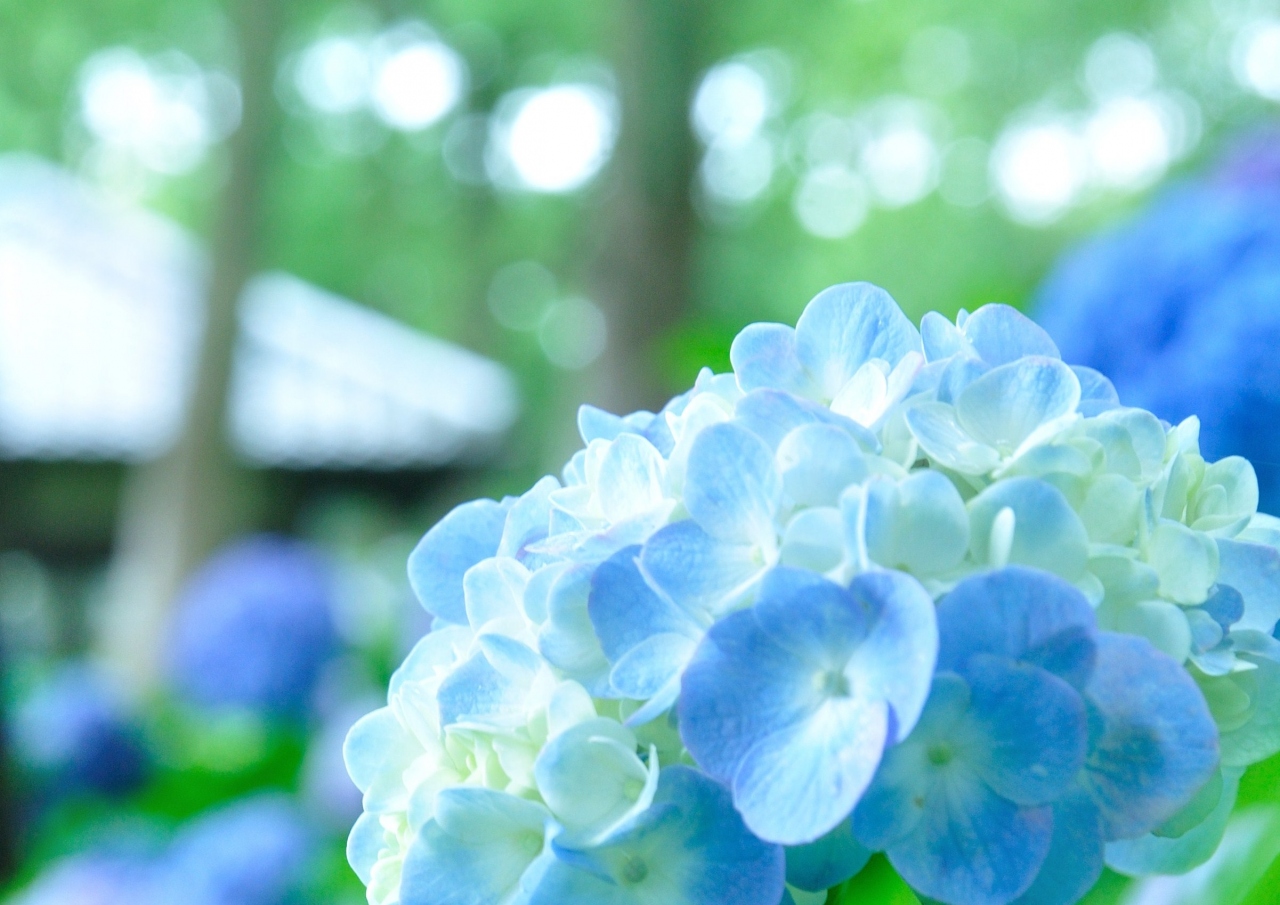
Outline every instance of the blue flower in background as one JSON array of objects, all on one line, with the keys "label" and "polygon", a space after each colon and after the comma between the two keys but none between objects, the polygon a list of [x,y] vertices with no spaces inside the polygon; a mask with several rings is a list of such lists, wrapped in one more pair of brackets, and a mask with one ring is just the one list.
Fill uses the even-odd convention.
[{"label": "blue flower in background", "polygon": [[1280,174],[1274,151],[1238,155],[1218,182],[1182,185],[1167,192],[1136,218],[1089,241],[1065,257],[1041,287],[1035,303],[1036,315],[1057,342],[1065,359],[1101,370],[1111,378],[1125,405],[1142,406],[1174,424],[1193,414],[1202,420],[1201,445],[1206,459],[1236,454],[1249,458],[1258,471],[1262,510],[1280,512],[1280,377],[1272,364],[1280,340]]},{"label": "blue flower in background", "polygon": [[139,788],[149,776],[150,756],[141,731],[108,678],[86,662],[70,662],[40,684],[21,702],[15,715],[14,736],[15,752],[20,761],[48,784],[47,793],[57,795],[80,791],[91,791],[114,795],[125,795]]},{"label": "blue flower in background", "polygon": [[901,741],[915,726],[927,695],[938,644],[931,597],[913,577],[888,571],[860,574],[847,590],[810,572],[781,568],[769,572],[755,607],[724,618],[709,631],[684,673],[679,711],[681,735],[699,767],[731,788],[734,802],[750,829],[764,839],[792,845],[810,843],[831,831],[846,818],[873,777],[885,747]]},{"label": "blue flower in background", "polygon": [[100,854],[81,854],[64,859],[45,869],[40,876],[12,901],[12,905],[151,905],[149,898],[153,866],[148,859]]},{"label": "blue flower in background", "polygon": [[282,795],[261,794],[206,813],[185,825],[176,835],[157,870],[149,902],[195,905],[281,905],[301,901],[299,892],[306,881],[308,864],[315,852],[315,840],[307,822],[290,799]]},{"label": "blue flower in background", "polygon": [[337,648],[337,639],[331,606],[332,576],[324,556],[306,543],[278,536],[260,535],[237,541],[217,553],[188,581],[176,604],[168,669],[178,693],[197,705],[244,708],[269,716],[299,718],[306,714],[322,668]]}]

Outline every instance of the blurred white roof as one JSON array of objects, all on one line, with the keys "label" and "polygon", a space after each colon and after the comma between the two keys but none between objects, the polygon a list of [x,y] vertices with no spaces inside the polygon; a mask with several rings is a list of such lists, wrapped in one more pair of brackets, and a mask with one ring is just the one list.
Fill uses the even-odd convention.
[{"label": "blurred white roof", "polygon": [[[165,451],[176,434],[189,393],[203,316],[204,255],[177,226],[153,214],[113,206],[65,171],[31,156],[0,155],[0,458],[147,460]],[[439,465],[481,454],[493,447],[516,417],[514,382],[502,366],[282,273],[259,275],[246,289],[239,311],[241,330],[229,399],[230,435],[238,453],[256,464],[289,467],[405,467]]]}]

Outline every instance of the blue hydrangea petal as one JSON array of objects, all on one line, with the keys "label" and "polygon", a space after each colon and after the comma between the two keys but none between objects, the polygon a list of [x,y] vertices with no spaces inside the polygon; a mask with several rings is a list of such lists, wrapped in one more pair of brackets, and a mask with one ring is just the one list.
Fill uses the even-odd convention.
[{"label": "blue hydrangea petal", "polygon": [[920,329],[924,353],[929,363],[940,361],[960,353],[970,351],[972,347],[961,330],[944,316],[935,311],[930,311],[923,316]]},{"label": "blue hydrangea petal", "polygon": [[558,851],[558,858],[532,892],[528,905],[708,905],[777,905],[784,893],[785,858],[782,848],[762,842],[746,829],[724,788],[698,772],[680,765],[663,769],[652,807],[598,847],[580,852]]},{"label": "blue hydrangea petal", "polygon": [[975,734],[969,760],[980,777],[999,795],[1019,805],[1037,805],[1052,802],[1069,788],[1084,765],[1088,737],[1084,702],[1078,692],[1064,681],[1042,669],[987,655],[976,655],[966,664],[965,675],[970,683],[972,706],[969,726]]},{"label": "blue hydrangea petal", "polygon": [[1121,874],[1137,877],[1153,874],[1182,874],[1207,861],[1217,849],[1235,804],[1242,770],[1238,768],[1223,768],[1220,796],[1214,808],[1198,825],[1175,836],[1148,834],[1135,839],[1119,840],[1108,843],[1105,852],[1107,866]]},{"label": "blue hydrangea petal", "polygon": [[1219,562],[1218,581],[1237,590],[1244,599],[1244,611],[1235,628],[1259,631],[1269,635],[1274,631],[1280,618],[1280,550],[1266,545],[1217,538]]},{"label": "blue hydrangea petal", "polygon": [[712,537],[696,522],[690,519],[661,528],[645,543],[640,556],[641,569],[658,589],[678,605],[691,612],[716,612],[745,593],[759,577],[764,567],[756,547],[722,542]]},{"label": "blue hydrangea petal", "polygon": [[[551,495],[561,487],[560,483],[554,476],[545,476],[510,506],[496,555],[528,560],[527,548],[545,539],[549,530],[552,508]],[[533,568],[543,563],[532,564],[525,562]]]},{"label": "blue hydrangea petal", "polygon": [[892,744],[904,738],[917,724],[929,696],[939,642],[935,608],[930,595],[914,578],[899,572],[877,571],[858,575],[851,583],[849,593],[864,606],[870,617],[869,630],[854,652],[847,670],[852,685],[886,701],[890,705],[892,720],[888,741]]},{"label": "blue hydrangea petal", "polygon": [[805,844],[821,837],[847,817],[874,776],[888,734],[888,707],[881,701],[854,698],[829,701],[815,713],[762,739],[745,754],[732,782],[733,800],[748,827],[761,838],[789,845]]},{"label": "blue hydrangea petal", "polygon": [[629,433],[642,435],[650,428],[657,416],[652,412],[640,411],[624,416],[619,416],[590,405],[583,404],[578,410],[577,423],[580,436],[586,445],[597,439],[613,440],[622,434]]},{"label": "blue hydrangea petal", "polygon": [[526,721],[525,702],[533,680],[532,671],[512,675],[498,668],[493,653],[485,650],[478,650],[443,681],[437,694],[442,727],[458,723],[481,723],[485,725],[515,728]]},{"label": "blue hydrangea petal", "polygon": [[739,384],[744,393],[763,388],[777,389],[804,396],[814,395],[816,389],[797,356],[795,329],[781,324],[757,323],[745,327],[733,340],[730,351],[730,359]]},{"label": "blue hydrangea petal", "polygon": [[792,502],[804,506],[833,506],[847,486],[864,482],[870,473],[869,465],[859,446],[848,433],[834,426],[822,424],[810,424],[798,428],[787,435],[779,444],[776,455],[777,468],[787,495]]},{"label": "blue hydrangea petal", "polygon": [[882,359],[892,366],[911,351],[923,351],[919,332],[885,291],[868,283],[847,283],[826,289],[813,299],[799,318],[796,328],[796,355],[813,377],[825,400],[831,400],[864,363],[872,359]]},{"label": "blue hydrangea petal", "polygon": [[731,614],[714,625],[701,642],[684,673],[679,708],[681,738],[699,765],[711,776],[727,784],[732,781],[746,755],[773,732],[797,724],[813,713],[822,702],[822,695],[807,664],[772,640],[750,609]]},{"label": "blue hydrangea petal", "polygon": [[705,428],[694,441],[687,464],[684,491],[686,509],[707,533],[721,540],[737,543],[760,543],[762,539],[775,537],[774,516],[781,498],[782,488],[770,448],[748,430],[732,423],[722,423]]},{"label": "blue hydrangea petal", "polygon": [[609,676],[611,690],[617,695],[636,700],[648,700],[679,676],[694,653],[698,640],[683,634],[661,633],[649,637],[631,649],[614,664]]},{"label": "blue hydrangea petal", "polygon": [[1096,807],[1085,793],[1078,791],[1053,803],[1053,837],[1048,854],[1030,888],[1015,901],[1014,905],[1070,905],[1079,901],[1097,881],[1104,867],[1104,844],[1100,818]]},{"label": "blue hydrangea petal", "polygon": [[692,621],[687,612],[674,604],[668,596],[659,593],[647,582],[638,565],[641,548],[635,545],[620,550],[599,566],[591,576],[588,609],[591,623],[609,662],[615,662],[647,638],[660,633],[680,631]]},{"label": "blue hydrangea petal", "polygon": [[1077,687],[1083,687],[1093,667],[1095,623],[1094,612],[1080,591],[1054,575],[1015,566],[964,580],[939,602],[937,612],[940,640],[937,669],[963,671],[970,659],[979,654],[993,654],[1042,666]]},{"label": "blue hydrangea petal", "polygon": [[538,649],[547,661],[564,672],[566,676],[582,683],[596,694],[601,695],[607,686],[609,663],[590,616],[589,603],[593,570],[583,565],[574,565],[556,570],[556,574],[548,589],[546,602],[547,616],[538,636]]},{"label": "blue hydrangea petal", "polygon": [[541,805],[501,792],[476,788],[458,788],[442,791],[437,798],[436,817],[426,825],[411,846],[404,862],[400,895],[402,905],[434,905],[447,902],[451,905],[497,905],[518,889],[522,875],[543,851],[549,815]]},{"label": "blue hydrangea petal", "polygon": [[1060,360],[1061,356],[1057,347],[1047,332],[1024,314],[1007,305],[993,303],[985,305],[973,312],[964,324],[964,335],[982,360],[994,367],[1011,363],[1025,356],[1039,356]]},{"label": "blue hydrangea petal", "polygon": [[1203,697],[1192,678],[1176,663],[1143,639],[1104,632],[1099,634],[1097,663],[1085,693],[1104,725],[1101,735],[1094,731],[1085,781],[1099,806],[1107,839],[1134,838],[1160,825],[1188,803],[1214,773],[1218,763],[1217,730]]},{"label": "blue hydrangea petal", "polygon": [[783,532],[779,553],[779,562],[783,565],[825,574],[837,568],[844,562],[846,555],[844,540],[845,525],[844,517],[839,509],[834,507],[814,507],[798,511],[789,519]]},{"label": "blue hydrangea petal", "polygon": [[962,474],[984,474],[1000,463],[1000,453],[991,446],[973,439],[959,423],[953,406],[939,402],[925,402],[909,407],[905,416],[908,428],[927,456],[937,464]]},{"label": "blue hydrangea petal", "polygon": [[994,368],[968,385],[956,401],[956,415],[961,426],[975,439],[1008,455],[1013,453],[1036,429],[1049,422],[1075,411],[1080,398],[1079,380],[1068,366],[1057,360],[1043,357],[1029,357]]},{"label": "blue hydrangea petal", "polygon": [[1005,905],[1028,889],[1046,858],[1051,842],[1053,821],[1051,807],[1022,808],[999,796],[977,777],[959,765],[948,774],[946,781],[937,783],[932,789],[916,830],[886,850],[890,862],[913,888],[924,895],[955,905]]},{"label": "blue hydrangea petal", "polygon": [[788,884],[804,891],[824,892],[857,874],[870,859],[871,851],[860,844],[853,835],[851,819],[845,819],[834,829],[819,839],[804,845],[788,847],[786,851],[786,877]]},{"label": "blue hydrangea petal", "polygon": [[839,428],[851,436],[864,452],[878,453],[881,447],[876,435],[868,429],[820,404],[778,390],[760,389],[748,393],[735,405],[735,421],[762,439],[772,448],[776,448],[785,436],[797,428],[811,424],[825,424]]},{"label": "blue hydrangea petal", "polygon": [[1076,374],[1081,386],[1081,398],[1077,408],[1084,417],[1093,417],[1120,406],[1120,401],[1116,388],[1108,378],[1095,369],[1082,366],[1073,366],[1072,371]]},{"label": "blue hydrangea petal", "polygon": [[410,584],[419,600],[431,615],[460,625],[467,621],[462,578],[470,568],[481,561],[495,555],[500,544],[507,516],[507,507],[492,500],[482,499],[459,505],[427,532],[410,556],[408,566]]},{"label": "blue hydrangea petal", "polygon": [[1007,551],[1007,562],[1046,570],[1073,581],[1083,575],[1089,556],[1089,537],[1083,522],[1059,489],[1046,481],[1029,477],[1013,477],[992,484],[970,502],[970,548],[975,561],[982,563],[998,559],[992,541],[993,529],[1001,512],[1007,508],[1013,515],[1012,541]]},{"label": "blue hydrangea petal", "polygon": [[799,659],[820,669],[843,669],[856,645],[864,639],[868,625],[868,610],[863,606],[859,606],[845,589],[810,572],[787,568],[776,568],[769,571],[762,582],[760,599],[752,612],[757,626],[767,637],[768,641]]},{"label": "blue hydrangea petal", "polygon": [[509,632],[524,624],[524,593],[530,577],[529,571],[515,559],[495,557],[480,562],[467,571],[463,579],[464,594],[468,624],[478,632],[490,628],[495,631]]},{"label": "blue hydrangea petal", "polygon": [[923,815],[926,800],[933,782],[927,751],[929,743],[948,739],[963,719],[971,701],[968,683],[954,673],[940,672],[934,677],[928,701],[914,732],[906,741],[886,750],[877,774],[854,810],[852,824],[856,838],[864,845],[874,850],[885,849],[904,838],[916,828]]}]

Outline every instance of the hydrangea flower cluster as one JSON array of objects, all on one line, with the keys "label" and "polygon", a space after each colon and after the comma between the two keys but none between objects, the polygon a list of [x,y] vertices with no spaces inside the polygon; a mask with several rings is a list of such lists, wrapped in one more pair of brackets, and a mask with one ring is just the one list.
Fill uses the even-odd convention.
[{"label": "hydrangea flower cluster", "polygon": [[1204,461],[1194,418],[1173,426],[1121,403],[1101,373],[1064,364],[1048,334],[1010,307],[991,304],[954,322],[929,313],[918,331],[882,289],[851,283],[820,293],[794,327],[755,323],[734,340],[731,374],[702,373],[693,389],[657,412],[616,416],[585,407],[578,418],[586,449],[521,497],[465,503],[428,531],[408,563],[412,586],[437,622],[392,679],[388,704],[354,726],[344,752],[365,808],[349,839],[349,857],[375,905],[705,905],[773,905],[806,900],[853,875],[879,851],[922,896],[951,905],[1065,905],[1081,898],[1107,863],[1127,873],[1186,870],[1216,847],[1242,767],[1280,749],[1280,521],[1256,514],[1257,482],[1246,460]]},{"label": "hydrangea flower cluster", "polygon": [[180,698],[205,708],[246,710],[266,717],[303,720],[311,709],[312,697],[324,667],[339,646],[333,615],[334,581],[330,565],[320,551],[307,543],[277,535],[261,534],[239,539],[216,552],[188,581],[176,603],[169,658],[169,674]]}]

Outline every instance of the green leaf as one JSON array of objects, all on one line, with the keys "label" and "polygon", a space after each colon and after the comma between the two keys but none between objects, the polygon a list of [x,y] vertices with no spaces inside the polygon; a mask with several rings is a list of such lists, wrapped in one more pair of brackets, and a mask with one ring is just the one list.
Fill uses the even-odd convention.
[{"label": "green leaf", "polygon": [[882,854],[877,854],[870,860],[865,868],[855,876],[829,893],[827,905],[920,905],[920,900],[906,883],[897,873]]}]

